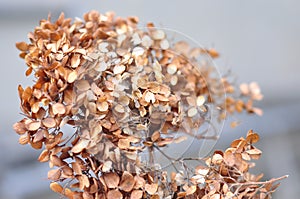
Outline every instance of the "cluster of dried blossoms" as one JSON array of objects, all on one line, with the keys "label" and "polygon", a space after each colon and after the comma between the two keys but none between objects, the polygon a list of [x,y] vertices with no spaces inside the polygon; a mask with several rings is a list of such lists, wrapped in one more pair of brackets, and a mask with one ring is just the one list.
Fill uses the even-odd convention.
[{"label": "cluster of dried blossoms", "polygon": [[[251,144],[258,140],[258,134],[249,132],[247,138],[233,142],[232,147],[223,152],[217,151],[205,164],[194,169],[188,169],[183,158],[173,160],[170,156],[170,161],[180,163],[186,170],[178,170],[170,176],[161,169],[157,169],[153,154],[155,150],[163,153],[164,147],[184,141],[186,136],[177,136],[179,132],[196,139],[216,139],[218,134],[208,135],[206,130],[198,130],[214,116],[211,110],[217,111],[217,116],[220,121],[226,118],[225,113],[241,112],[245,110],[250,113],[261,113],[260,109],[252,107],[253,101],[263,98],[256,83],[240,86],[240,91],[236,91],[233,85],[226,77],[218,78],[217,73],[208,62],[199,62],[198,56],[209,56],[213,58],[219,56],[215,51],[198,48],[191,48],[187,43],[182,41],[172,44],[163,30],[155,28],[150,22],[145,29],[137,29],[138,18],[134,17],[125,18],[115,18],[111,12],[104,15],[92,11],[84,15],[84,20],[77,19],[73,22],[62,14],[56,22],[52,23],[49,18],[41,21],[39,26],[29,35],[30,43],[21,42],[16,45],[21,52],[20,57],[24,59],[28,67],[26,75],[34,74],[36,80],[33,86],[18,88],[21,101],[21,109],[25,118],[15,124],[14,129],[20,135],[19,144],[29,144],[36,149],[44,149],[38,158],[39,162],[48,162],[51,169],[48,173],[48,177],[52,182],[50,186],[52,190],[70,198],[106,198],[110,199],[127,198],[135,199],[144,198],[233,198],[268,197],[274,190],[272,183],[259,183],[259,178],[248,174],[248,168],[253,164],[248,162],[252,158],[256,158],[262,153]],[[73,133],[62,129],[66,126],[73,126]],[[149,155],[146,162],[141,159],[141,153]]]}]

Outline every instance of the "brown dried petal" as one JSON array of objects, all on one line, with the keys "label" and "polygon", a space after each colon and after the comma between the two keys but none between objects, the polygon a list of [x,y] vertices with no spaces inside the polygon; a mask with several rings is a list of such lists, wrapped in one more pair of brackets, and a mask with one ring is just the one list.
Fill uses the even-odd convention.
[{"label": "brown dried petal", "polygon": [[244,83],[242,84],[240,84],[240,89],[242,93],[242,94],[247,95],[250,93],[250,90],[248,85]]},{"label": "brown dried petal", "polygon": [[48,179],[54,181],[56,181],[60,179],[61,174],[61,170],[59,169],[52,169],[54,170],[50,170],[48,173]]},{"label": "brown dried petal", "polygon": [[120,74],[124,72],[126,68],[124,65],[119,65],[115,66],[113,70],[114,74]]},{"label": "brown dried petal", "polygon": [[170,47],[169,41],[166,39],[165,39],[161,41],[160,44],[161,49],[166,50]]},{"label": "brown dried petal", "polygon": [[251,109],[253,110],[252,111],[256,114],[260,116],[264,115],[263,114],[263,110],[255,107]]},{"label": "brown dried petal", "polygon": [[82,175],[82,170],[79,162],[77,161],[71,163],[72,165],[72,167],[74,171],[77,175]]},{"label": "brown dried petal", "polygon": [[80,186],[79,184],[79,189],[83,190],[85,187],[89,187],[90,185],[89,178],[85,175],[80,175],[82,176],[78,176],[77,180],[78,179]]},{"label": "brown dried petal", "polygon": [[23,145],[28,144],[30,139],[28,134],[24,134],[20,136],[19,139],[19,144]]},{"label": "brown dried petal", "polygon": [[90,89],[90,85],[88,81],[86,80],[78,80],[80,81],[76,81],[75,85],[78,90],[81,91],[88,91],[86,90]]},{"label": "brown dried petal", "polygon": [[112,168],[112,162],[111,161],[108,161],[104,162],[104,163],[102,167],[102,171],[105,172],[109,172]]},{"label": "brown dried petal", "polygon": [[27,51],[28,49],[28,44],[24,42],[18,42],[17,41],[16,46],[20,51]]},{"label": "brown dried petal", "polygon": [[31,110],[33,113],[37,113],[38,112],[40,108],[39,103],[41,102],[37,102],[35,103],[31,106]]},{"label": "brown dried petal", "polygon": [[46,118],[42,120],[42,123],[45,127],[50,128],[56,127],[56,120],[53,118]]},{"label": "brown dried petal", "polygon": [[66,112],[66,107],[61,103],[55,103],[57,104],[53,104],[52,107],[53,112],[55,115],[60,114],[65,114]]},{"label": "brown dried petal", "polygon": [[196,108],[194,107],[193,107],[189,109],[188,112],[188,117],[192,117],[196,116],[198,112]]},{"label": "brown dried petal", "polygon": [[221,195],[219,194],[213,194],[214,195],[210,196],[210,199],[220,199],[221,197]]},{"label": "brown dried petal", "polygon": [[[66,165],[65,164],[62,168],[63,176],[69,178],[73,177],[73,169]],[[64,164],[64,162],[56,162],[59,164]]]},{"label": "brown dried petal", "polygon": [[205,98],[202,94],[201,96],[198,96],[196,102],[198,107],[199,105],[199,107],[202,106],[205,102]]},{"label": "brown dried petal", "polygon": [[228,150],[226,150],[224,154],[224,159],[226,163],[230,166],[233,166],[236,162],[236,160],[234,154],[233,155],[232,151]]},{"label": "brown dried petal", "polygon": [[43,141],[42,140],[34,142],[33,140],[30,140],[30,144],[32,148],[33,147],[35,149],[41,149],[43,145]]},{"label": "brown dried petal", "polygon": [[105,182],[108,188],[109,188],[113,189],[118,187],[120,180],[119,174],[118,176],[116,173],[105,173],[103,177],[104,177]]},{"label": "brown dried petal", "polygon": [[67,79],[68,83],[72,83],[78,78],[78,74],[76,70],[73,70],[70,74],[69,72]]},{"label": "brown dried petal", "polygon": [[158,131],[156,131],[152,134],[151,139],[153,142],[157,141],[160,137],[160,132]]},{"label": "brown dried petal", "polygon": [[131,192],[131,191],[133,188],[135,183],[134,178],[129,172],[125,171],[123,172],[125,173],[123,173],[119,187],[122,190],[126,192]]},{"label": "brown dried petal", "polygon": [[50,152],[46,149],[44,150],[43,150],[38,159],[39,162],[46,162],[50,160]]},{"label": "brown dried petal", "polygon": [[34,121],[28,124],[28,130],[31,131],[35,131],[41,127],[41,122],[39,121]]},{"label": "brown dried petal", "polygon": [[146,184],[145,186],[145,190],[148,194],[153,195],[155,194],[158,188],[158,184],[153,184],[155,183],[151,184]]},{"label": "brown dried petal", "polygon": [[153,31],[151,35],[154,40],[161,40],[165,38],[165,32],[161,30],[157,30]]},{"label": "brown dried petal", "polygon": [[145,183],[145,179],[137,175],[135,176],[134,177],[135,182],[134,189],[137,189],[144,188],[146,181]]},{"label": "brown dried petal", "polygon": [[77,54],[73,56],[71,60],[71,67],[73,68],[77,68],[79,66],[80,62],[80,56]]},{"label": "brown dried petal", "polygon": [[89,140],[85,139],[80,139],[79,142],[75,143],[77,144],[72,148],[71,152],[75,153],[79,153],[85,149],[86,149],[90,142]]},{"label": "brown dried petal", "polygon": [[94,199],[94,196],[91,194],[85,191],[83,194],[83,199]]},{"label": "brown dried petal", "polygon": [[222,163],[223,159],[223,156],[219,154],[214,154],[212,158],[212,163],[217,164],[218,164]]},{"label": "brown dried petal", "polygon": [[114,108],[116,112],[120,113],[124,113],[125,111],[124,107],[122,105],[118,104],[114,107]]},{"label": "brown dried petal", "polygon": [[130,199],[141,199],[143,195],[143,191],[141,190],[133,190],[130,196]]},{"label": "brown dried petal", "polygon": [[35,133],[33,141],[35,143],[41,141],[44,137],[44,133],[47,131],[43,129],[40,129]]},{"label": "brown dried petal", "polygon": [[50,185],[51,190],[57,193],[62,193],[64,189],[63,188],[61,185],[56,182],[52,182]]},{"label": "brown dried petal", "polygon": [[251,144],[258,142],[260,138],[258,134],[253,132],[251,129],[248,133],[246,138],[247,142],[249,142]]},{"label": "brown dried petal", "polygon": [[107,199],[123,199],[123,197],[122,193],[118,190],[117,189],[115,190],[110,190],[107,194]]},{"label": "brown dried petal", "polygon": [[245,152],[248,153],[252,159],[259,159],[260,156],[262,152],[258,149],[256,148],[248,150]]},{"label": "brown dried petal", "polygon": [[173,64],[169,64],[167,68],[167,70],[168,74],[172,75],[176,73],[177,69],[177,65]]},{"label": "brown dried petal", "polygon": [[150,103],[154,103],[156,99],[155,98],[154,94],[151,92],[147,91],[145,94],[144,100],[149,103],[152,102]]},{"label": "brown dried petal", "polygon": [[106,112],[108,110],[109,106],[109,104],[105,101],[103,102],[101,102],[97,103],[97,109],[102,112]]},{"label": "brown dried petal", "polygon": [[18,133],[20,135],[21,135],[27,132],[27,130],[23,122],[18,122],[14,124],[13,127],[13,128],[17,134]]},{"label": "brown dried petal", "polygon": [[186,191],[186,195],[191,195],[195,193],[197,189],[197,186],[194,185],[189,187],[188,188]]},{"label": "brown dried petal", "polygon": [[61,167],[65,165],[66,163],[59,158],[55,155],[51,155],[50,158],[50,164],[52,164],[54,166]]},{"label": "brown dried petal", "polygon": [[121,149],[128,149],[130,146],[130,141],[127,139],[119,139],[118,143],[118,147]]}]

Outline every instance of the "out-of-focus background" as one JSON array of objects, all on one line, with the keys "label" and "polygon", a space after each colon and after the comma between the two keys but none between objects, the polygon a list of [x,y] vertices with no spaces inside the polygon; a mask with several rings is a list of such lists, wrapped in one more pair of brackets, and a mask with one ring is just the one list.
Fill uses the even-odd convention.
[{"label": "out-of-focus background", "polygon": [[238,76],[238,82],[248,82],[255,80],[260,84],[265,98],[258,105],[264,109],[263,117],[253,116],[238,116],[242,123],[236,129],[231,129],[227,122],[216,148],[226,148],[233,139],[245,135],[248,129],[252,128],[261,134],[262,140],[258,145],[263,151],[262,159],[258,163],[257,171],[265,172],[265,179],[290,174],[289,178],[283,181],[281,186],[274,195],[275,199],[288,198],[298,198],[300,194],[299,184],[300,178],[300,88],[300,67],[299,63],[300,43],[300,1],[294,0],[268,0],[262,1],[258,0],[246,1],[235,0],[223,1],[212,0],[208,1],[178,0],[167,1],[153,0],[100,0],[96,1],[90,0],[83,1],[75,0],[28,0],[24,1],[18,0],[4,1],[0,0],[0,47],[1,69],[0,89],[1,93],[0,104],[0,199],[22,199],[59,198],[61,197],[50,192],[46,177],[49,165],[37,162],[38,153],[28,146],[22,146],[18,144],[18,137],[12,130],[13,123],[20,119],[19,101],[17,93],[17,84],[27,85],[32,84],[32,79],[26,79],[24,74],[26,67],[23,60],[18,58],[18,51],[15,47],[15,41],[27,41],[27,33],[33,30],[41,18],[46,18],[50,11],[55,19],[62,10],[69,17],[80,17],[86,12],[93,9],[103,12],[114,10],[118,16],[124,16],[134,15],[139,16],[142,25],[149,21],[155,22],[158,26],[177,30],[186,34],[206,47],[214,47],[221,53],[221,57],[216,61],[217,65],[230,69]]}]

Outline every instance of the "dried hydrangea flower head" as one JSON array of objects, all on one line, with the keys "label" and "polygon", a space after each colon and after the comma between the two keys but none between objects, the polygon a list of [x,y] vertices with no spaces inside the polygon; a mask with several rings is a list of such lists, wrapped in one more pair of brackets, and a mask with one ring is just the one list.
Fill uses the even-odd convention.
[{"label": "dried hydrangea flower head", "polygon": [[[41,162],[48,162],[51,169],[48,173],[51,189],[69,198],[106,198],[110,199],[127,198],[135,199],[146,198],[233,198],[238,196],[264,198],[269,196],[274,190],[273,184],[274,180],[267,183],[255,182],[260,179],[248,173],[251,159],[256,158],[262,153],[251,144],[258,140],[258,135],[250,130],[246,139],[235,140],[231,147],[224,152],[216,151],[212,157],[205,162],[200,158],[173,157],[165,151],[171,146],[190,140],[218,139],[218,130],[212,128],[212,119],[222,122],[228,113],[245,111],[260,114],[260,109],[252,107],[253,101],[263,98],[257,84],[241,85],[239,92],[226,77],[218,77],[217,72],[208,60],[218,56],[217,51],[191,47],[184,41],[172,43],[164,30],[156,28],[150,22],[145,29],[137,29],[138,17],[123,18],[116,18],[113,13],[101,14],[95,11],[84,14],[84,20],[65,19],[62,13],[56,22],[51,22],[50,18],[41,21],[39,26],[29,35],[30,43],[18,42],[17,47],[21,52],[20,57],[24,59],[28,67],[26,77],[33,73],[36,80],[32,86],[18,88],[21,101],[21,109],[25,118],[14,125],[14,129],[20,135],[19,144],[29,144],[36,149],[44,149],[37,160]],[[168,160],[176,172],[168,174],[156,159],[158,153]],[[192,168],[185,162],[189,160],[202,161],[202,166]],[[72,126],[73,132],[64,130],[65,126]],[[199,57],[206,58],[200,62]]]}]

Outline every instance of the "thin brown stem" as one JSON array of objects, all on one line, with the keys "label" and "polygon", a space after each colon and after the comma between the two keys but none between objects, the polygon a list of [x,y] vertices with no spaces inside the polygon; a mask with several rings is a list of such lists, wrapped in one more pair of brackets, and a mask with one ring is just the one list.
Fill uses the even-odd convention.
[{"label": "thin brown stem", "polygon": [[286,175],[276,178],[271,179],[267,181],[261,182],[252,182],[254,181],[249,182],[239,183],[235,183],[231,184],[231,186],[235,186],[246,185],[260,185],[264,184],[273,183],[277,181],[279,181],[288,177],[288,175]]},{"label": "thin brown stem", "polygon": [[155,148],[164,156],[170,161],[173,167],[176,171],[178,174],[179,172],[179,171],[174,163],[174,162],[179,161],[171,157],[166,154],[158,147],[154,145]]}]

